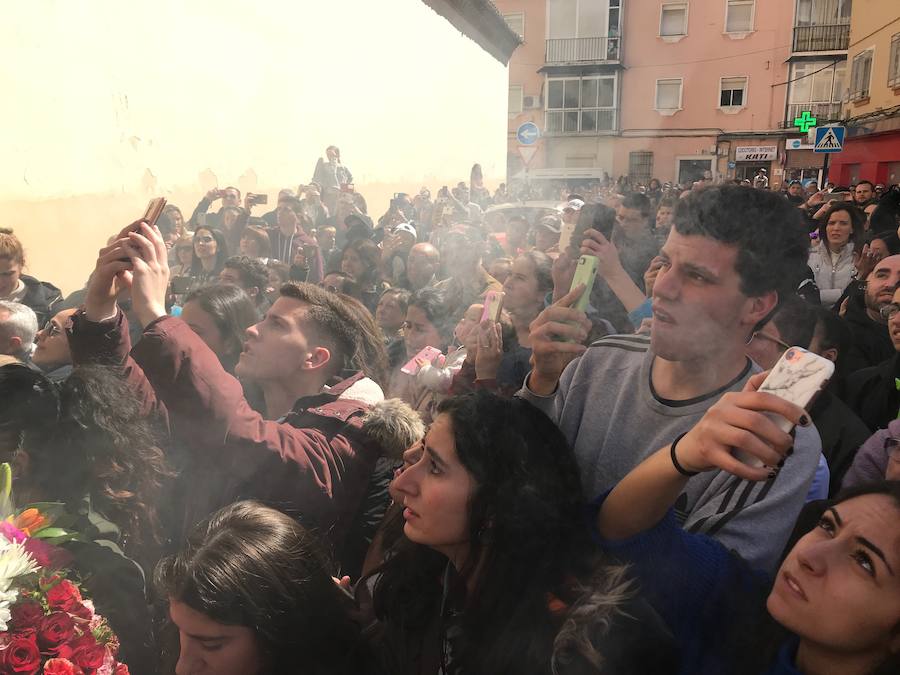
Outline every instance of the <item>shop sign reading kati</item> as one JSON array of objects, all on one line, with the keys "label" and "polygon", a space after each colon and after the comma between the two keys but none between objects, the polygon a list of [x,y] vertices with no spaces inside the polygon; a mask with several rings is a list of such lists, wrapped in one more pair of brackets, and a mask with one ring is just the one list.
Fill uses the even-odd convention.
[{"label": "shop sign reading kati", "polygon": [[776,159],[778,154],[778,150],[777,146],[737,146],[735,152],[735,160],[739,162],[755,162],[772,161]]}]

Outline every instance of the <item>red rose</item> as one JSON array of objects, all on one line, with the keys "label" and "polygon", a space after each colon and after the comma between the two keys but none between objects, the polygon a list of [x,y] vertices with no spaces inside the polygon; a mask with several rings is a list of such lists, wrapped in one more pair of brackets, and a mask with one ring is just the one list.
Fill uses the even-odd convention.
[{"label": "red rose", "polygon": [[71,658],[76,665],[87,672],[92,673],[101,667],[106,659],[108,652],[105,646],[94,643],[93,645],[85,645],[80,647],[75,650]]},{"label": "red rose", "polygon": [[74,620],[65,612],[59,611],[50,614],[42,619],[38,633],[38,641],[42,649],[52,655],[62,655],[61,650],[74,635],[75,629]]},{"label": "red rose", "polygon": [[129,670],[127,665],[122,663],[118,663],[115,668],[113,675],[130,675]]},{"label": "red rose", "polygon": [[84,647],[91,647],[97,644],[97,642],[93,634],[89,631],[86,631],[78,637],[68,642],[67,646],[71,649],[73,653]]},{"label": "red rose", "polygon": [[20,630],[30,628],[37,628],[44,616],[44,612],[42,607],[38,602],[27,600],[14,605],[10,608],[11,614],[11,626],[16,630]]},{"label": "red rose", "polygon": [[63,611],[72,613],[83,604],[82,598],[78,587],[70,581],[64,579],[47,591],[46,597],[51,610]]},{"label": "red rose", "polygon": [[6,648],[0,654],[0,660],[2,660],[2,672],[17,675],[34,675],[39,671],[41,664],[41,656],[37,645],[34,640],[14,635]]},{"label": "red rose", "polygon": [[67,659],[54,658],[47,661],[44,665],[43,675],[83,675],[83,671]]}]

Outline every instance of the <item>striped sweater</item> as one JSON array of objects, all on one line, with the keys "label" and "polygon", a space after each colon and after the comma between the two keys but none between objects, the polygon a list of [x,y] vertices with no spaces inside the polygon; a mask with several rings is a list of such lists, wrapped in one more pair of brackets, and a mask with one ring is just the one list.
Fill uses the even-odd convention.
[{"label": "striped sweater", "polygon": [[[648,336],[619,335],[601,338],[565,369],[555,394],[542,398],[525,387],[517,394],[548,414],[563,430],[579,461],[586,496],[590,499],[608,491],[632,469],[657,450],[671,443],[677,436],[691,429],[726,391],[740,391],[749,377],[760,369],[749,361],[738,378],[719,390],[689,401],[663,401],[651,390],[650,373],[654,358]],[[797,427],[794,451],[776,478],[763,482],[746,481],[724,471],[710,471],[691,478],[675,505],[676,519],[687,531],[709,535],[744,558],[752,567],[772,574],[813,479],[822,445],[816,429]]]}]

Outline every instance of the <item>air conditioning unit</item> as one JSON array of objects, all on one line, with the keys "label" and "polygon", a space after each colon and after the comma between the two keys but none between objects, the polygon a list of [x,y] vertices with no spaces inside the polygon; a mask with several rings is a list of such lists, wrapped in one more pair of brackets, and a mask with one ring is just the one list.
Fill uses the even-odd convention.
[{"label": "air conditioning unit", "polygon": [[541,101],[540,96],[523,96],[523,109],[533,109],[541,107]]}]

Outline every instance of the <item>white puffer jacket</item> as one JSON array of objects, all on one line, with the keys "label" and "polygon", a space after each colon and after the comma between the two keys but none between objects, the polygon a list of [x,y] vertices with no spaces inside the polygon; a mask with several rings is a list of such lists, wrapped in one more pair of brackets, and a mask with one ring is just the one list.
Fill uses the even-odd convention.
[{"label": "white puffer jacket", "polygon": [[851,283],[855,269],[853,262],[854,245],[850,242],[843,248],[835,261],[833,259],[825,243],[821,242],[811,250],[808,263],[814,274],[816,283],[819,287],[822,305],[831,306],[840,298],[845,288]]}]

